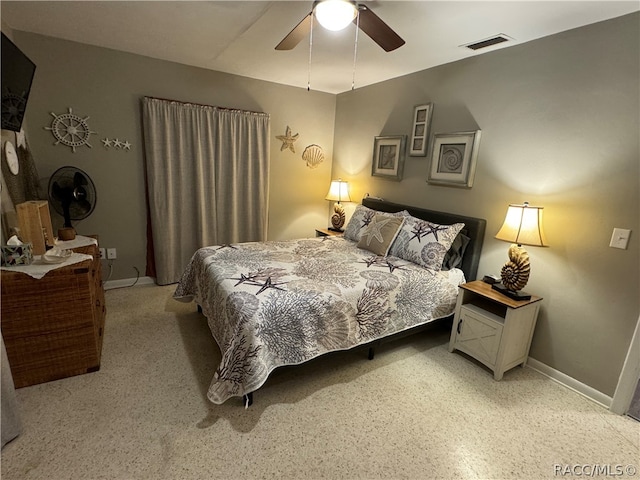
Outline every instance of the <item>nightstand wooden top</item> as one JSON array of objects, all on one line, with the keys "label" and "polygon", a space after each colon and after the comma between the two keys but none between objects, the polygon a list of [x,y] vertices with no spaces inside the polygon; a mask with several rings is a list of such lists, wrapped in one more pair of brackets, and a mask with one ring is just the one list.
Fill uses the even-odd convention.
[{"label": "nightstand wooden top", "polygon": [[477,280],[460,285],[460,288],[476,293],[496,302],[500,303],[511,308],[519,308],[530,304],[542,300],[542,297],[532,295],[530,300],[515,300],[508,297],[493,289],[490,284],[479,280]]},{"label": "nightstand wooden top", "polygon": [[317,228],[315,233],[319,236],[340,236],[344,234],[344,232],[342,231],[337,231],[331,230],[327,228]]}]

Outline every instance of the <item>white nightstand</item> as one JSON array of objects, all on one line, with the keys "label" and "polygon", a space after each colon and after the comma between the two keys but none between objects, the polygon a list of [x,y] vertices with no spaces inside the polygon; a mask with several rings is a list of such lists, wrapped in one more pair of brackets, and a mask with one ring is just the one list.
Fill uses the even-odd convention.
[{"label": "white nightstand", "polygon": [[461,284],[456,307],[448,351],[459,350],[471,356],[491,369],[494,373],[494,380],[501,380],[504,372],[518,365],[525,367],[542,297],[532,296],[530,300],[520,301],[513,300],[492,289],[490,284],[480,281]]}]

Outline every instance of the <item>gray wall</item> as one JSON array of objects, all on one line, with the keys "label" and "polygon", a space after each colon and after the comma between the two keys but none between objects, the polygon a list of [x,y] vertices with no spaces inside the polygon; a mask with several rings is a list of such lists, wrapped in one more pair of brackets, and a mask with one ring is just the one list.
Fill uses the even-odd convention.
[{"label": "gray wall", "polygon": [[[368,193],[398,202],[487,218],[488,226],[479,274],[498,273],[505,262],[508,245],[493,238],[501,224],[508,204],[526,201],[544,206],[549,248],[528,247],[533,270],[527,290],[545,298],[530,352],[532,357],[608,395],[613,395],[638,316],[639,278],[639,114],[639,14],[634,14],[500,50],[338,95],[334,157],[334,175],[350,180],[356,198]],[[475,183],[470,190],[426,184],[428,161],[426,157],[406,157],[404,180],[397,182],[370,176],[374,135],[410,135],[413,106],[427,102],[434,102],[433,131],[443,133],[481,129],[482,135]],[[608,245],[614,226],[633,230],[628,250],[611,249]]]},{"label": "gray wall", "polygon": [[[144,164],[140,106],[140,98],[146,95],[219,106],[268,112],[271,116],[269,239],[314,236],[314,228],[328,224],[328,202],[323,200],[330,183],[336,96],[212,71],[18,31],[13,31],[13,40],[34,62],[37,67],[25,118],[27,137],[45,187],[51,174],[62,165],[73,165],[86,171],[96,185],[98,200],[94,214],[74,225],[80,234],[99,234],[101,246],[117,248],[118,258],[114,263],[112,280],[136,277],[134,266],[144,275],[146,262],[146,221],[144,191]],[[90,136],[92,148],[78,147],[74,154],[69,146],[57,145],[51,132],[44,129],[53,119],[51,112],[57,115],[67,112],[69,107],[82,118],[89,116],[87,123],[98,134]],[[325,150],[326,160],[312,171],[300,157],[305,146],[318,143]],[[281,142],[274,137],[284,133],[287,125],[300,136],[295,143],[296,152],[280,151]],[[100,140],[106,137],[129,141],[132,145],[131,151],[106,149]],[[52,212],[52,220],[60,226],[62,218]]]}]

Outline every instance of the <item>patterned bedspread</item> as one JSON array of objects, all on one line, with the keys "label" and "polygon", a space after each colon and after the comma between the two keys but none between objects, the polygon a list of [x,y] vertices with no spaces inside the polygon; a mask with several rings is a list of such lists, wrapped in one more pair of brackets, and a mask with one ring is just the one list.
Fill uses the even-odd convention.
[{"label": "patterned bedspread", "polygon": [[396,257],[379,257],[357,247],[354,242],[338,237],[321,237],[299,240],[215,246],[200,249],[194,254],[174,294],[174,298],[184,301],[195,300],[201,307],[214,337],[221,349],[222,358],[208,391],[208,399],[218,404],[233,396],[240,396],[255,391],[266,381],[271,371],[280,366],[298,364],[328,352],[352,348],[451,314],[456,306],[457,285],[465,280],[460,272],[435,272]]}]

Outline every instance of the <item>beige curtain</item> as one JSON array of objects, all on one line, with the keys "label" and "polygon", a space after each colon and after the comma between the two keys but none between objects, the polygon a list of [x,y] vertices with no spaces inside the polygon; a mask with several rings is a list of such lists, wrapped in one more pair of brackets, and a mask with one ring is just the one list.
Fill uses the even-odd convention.
[{"label": "beige curtain", "polygon": [[268,114],[226,109],[145,97],[142,102],[149,210],[157,284],[164,285],[178,282],[194,251],[205,246],[251,241],[266,240],[267,220],[270,121]]}]

